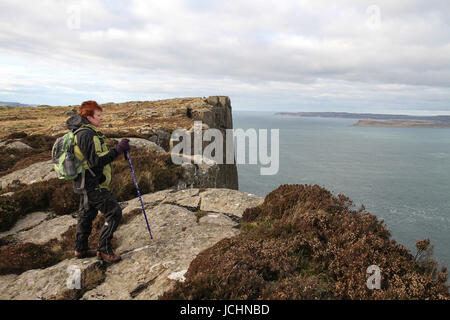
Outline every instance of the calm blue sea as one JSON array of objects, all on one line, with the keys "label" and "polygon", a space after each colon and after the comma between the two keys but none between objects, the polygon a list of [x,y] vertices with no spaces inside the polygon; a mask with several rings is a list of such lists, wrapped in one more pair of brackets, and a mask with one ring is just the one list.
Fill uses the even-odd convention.
[{"label": "calm blue sea", "polygon": [[238,164],[239,190],[264,196],[282,184],[319,184],[337,195],[341,193],[353,200],[357,207],[364,203],[367,211],[384,220],[394,239],[415,253],[415,245],[418,240],[429,238],[434,246],[434,256],[442,265],[450,266],[450,129],[432,128],[405,128],[353,127],[354,119],[320,118],[306,118],[274,115],[274,112],[233,111],[233,128],[279,129],[279,148],[280,164],[278,174],[270,176],[260,176],[261,165]]}]

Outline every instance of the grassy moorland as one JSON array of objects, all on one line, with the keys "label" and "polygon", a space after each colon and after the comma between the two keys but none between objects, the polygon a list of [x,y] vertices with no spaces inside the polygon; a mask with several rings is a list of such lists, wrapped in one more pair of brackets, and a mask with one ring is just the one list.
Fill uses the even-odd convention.
[{"label": "grassy moorland", "polygon": [[[203,98],[179,98],[156,101],[136,101],[120,103],[110,103],[102,104],[104,119],[104,128],[101,129],[106,134],[118,131],[130,131],[138,129],[144,126],[148,126],[153,130],[161,129],[162,130],[172,131],[177,128],[188,128],[193,126],[193,119],[185,115],[188,107],[192,113],[211,108]],[[15,132],[24,132],[30,135],[40,134],[45,135],[51,135],[66,131],[65,122],[79,106],[77,105],[72,105],[68,106],[49,106],[27,107],[10,107],[0,106],[0,116],[2,120],[0,124],[0,140]]]}]

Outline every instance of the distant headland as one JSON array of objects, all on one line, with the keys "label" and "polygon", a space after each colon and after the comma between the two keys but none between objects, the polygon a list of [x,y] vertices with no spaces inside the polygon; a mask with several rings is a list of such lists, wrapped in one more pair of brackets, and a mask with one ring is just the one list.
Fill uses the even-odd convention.
[{"label": "distant headland", "polygon": [[435,116],[418,116],[395,114],[383,114],[361,113],[333,112],[278,112],[274,115],[281,115],[305,117],[314,117],[337,118],[357,119],[360,120],[353,125],[357,126],[374,127],[372,126],[381,127],[405,127],[428,128],[450,128],[450,116],[439,115]]},{"label": "distant headland", "polygon": [[26,107],[30,107],[37,106],[36,104],[30,105],[32,104],[25,104],[17,102],[10,102],[0,101],[0,106],[13,106]]}]

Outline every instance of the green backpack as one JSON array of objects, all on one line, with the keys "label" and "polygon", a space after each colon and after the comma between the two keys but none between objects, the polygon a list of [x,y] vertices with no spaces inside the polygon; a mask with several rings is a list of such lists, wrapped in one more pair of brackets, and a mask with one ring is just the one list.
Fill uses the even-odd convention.
[{"label": "green backpack", "polygon": [[74,150],[74,144],[75,146],[74,138],[77,133],[82,130],[92,130],[88,128],[82,127],[73,132],[67,132],[64,136],[57,138],[53,146],[52,151],[52,160],[59,179],[70,180],[74,180],[79,174],[83,172],[83,161],[75,157]]}]

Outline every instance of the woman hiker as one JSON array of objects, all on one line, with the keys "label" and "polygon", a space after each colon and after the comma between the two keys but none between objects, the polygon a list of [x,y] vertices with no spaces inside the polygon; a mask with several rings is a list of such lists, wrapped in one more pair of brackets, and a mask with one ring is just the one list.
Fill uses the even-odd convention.
[{"label": "woman hiker", "polygon": [[[121,220],[122,211],[117,201],[110,191],[111,175],[111,167],[110,163],[116,159],[118,155],[122,154],[130,149],[127,139],[123,139],[114,149],[108,150],[105,142],[106,138],[98,129],[103,124],[102,108],[94,101],[85,101],[79,108],[78,113],[67,120],[67,127],[74,132],[82,127],[87,129],[78,130],[75,136],[74,154],[78,159],[83,160],[84,170],[74,181],[74,192],[82,194],[81,198],[75,242],[75,257],[80,258],[97,256],[101,260],[112,263],[120,261],[121,257],[114,253],[111,244],[111,239]],[[88,249],[88,238],[92,230],[92,223],[97,215],[99,210],[103,213],[105,220],[99,239],[97,250]]]}]

